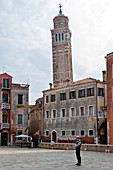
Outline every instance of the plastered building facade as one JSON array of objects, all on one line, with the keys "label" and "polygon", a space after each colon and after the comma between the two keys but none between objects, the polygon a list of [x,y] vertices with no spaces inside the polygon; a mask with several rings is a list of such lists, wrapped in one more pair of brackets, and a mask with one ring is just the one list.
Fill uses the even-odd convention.
[{"label": "plastered building facade", "polygon": [[29,85],[25,84],[16,84],[12,83],[12,77],[6,73],[2,73],[4,74],[0,74],[0,145],[5,145],[12,144],[17,140],[22,140],[14,136],[19,135],[23,133],[26,134],[28,133],[28,107],[29,89]]}]

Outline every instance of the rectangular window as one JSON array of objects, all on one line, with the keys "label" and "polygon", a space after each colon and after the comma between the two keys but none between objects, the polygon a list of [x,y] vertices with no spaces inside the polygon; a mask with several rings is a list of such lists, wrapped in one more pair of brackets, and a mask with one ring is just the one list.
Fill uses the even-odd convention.
[{"label": "rectangular window", "polygon": [[61,134],[62,136],[66,136],[66,131],[62,131]]},{"label": "rectangular window", "polygon": [[46,96],[46,103],[49,103],[49,96]]},{"label": "rectangular window", "polygon": [[46,117],[46,119],[50,118],[50,112],[48,111],[46,111],[45,119]]},{"label": "rectangular window", "polygon": [[53,110],[52,113],[52,117],[55,118],[56,118],[56,110]]},{"label": "rectangular window", "polygon": [[41,112],[39,112],[39,120],[41,120]]},{"label": "rectangular window", "polygon": [[91,137],[95,136],[94,135],[94,130],[89,130],[88,132],[88,136]]},{"label": "rectangular window", "polygon": [[71,108],[70,112],[71,110],[71,117],[74,117],[75,115],[75,108]]},{"label": "rectangular window", "polygon": [[8,115],[2,115],[2,123],[7,123],[8,119]]},{"label": "rectangular window", "polygon": [[51,97],[51,102],[55,102],[56,101],[56,97],[55,94],[52,94]]},{"label": "rectangular window", "polygon": [[4,103],[8,103],[8,94],[3,93],[2,96],[2,102]]},{"label": "rectangular window", "polygon": [[18,97],[18,103],[19,105],[23,105],[23,95],[19,94]]},{"label": "rectangular window", "polygon": [[94,96],[94,88],[88,88],[87,91],[87,97]]},{"label": "rectangular window", "polygon": [[66,117],[66,110],[65,109],[61,109],[61,116],[62,118]]},{"label": "rectangular window", "polygon": [[[17,135],[21,135],[22,134],[22,130],[17,130]],[[22,140],[22,138],[20,137],[18,137],[18,140]]]},{"label": "rectangular window", "polygon": [[75,130],[71,130],[71,136],[75,136]]},{"label": "rectangular window", "polygon": [[49,132],[48,129],[45,133],[45,136],[49,136]]},{"label": "rectangular window", "polygon": [[9,88],[9,79],[5,78],[3,78],[2,87],[5,88]]},{"label": "rectangular window", "polygon": [[80,130],[80,135],[81,137],[85,137],[85,130]]},{"label": "rectangular window", "polygon": [[85,114],[85,107],[80,107],[80,116],[84,116]]},{"label": "rectangular window", "polygon": [[88,112],[89,110],[89,116],[93,116],[94,114],[94,110],[93,106],[89,106]]},{"label": "rectangular window", "polygon": [[60,99],[61,101],[66,100],[66,93],[60,93]]},{"label": "rectangular window", "polygon": [[104,89],[102,88],[98,88],[98,96],[99,96],[103,97],[104,95]]},{"label": "rectangular window", "polygon": [[75,99],[76,97],[76,91],[70,91],[69,94],[69,99]]},{"label": "rectangular window", "polygon": [[22,114],[18,114],[18,124],[21,125],[22,123]]},{"label": "rectangular window", "polygon": [[80,98],[85,97],[85,89],[81,89],[83,90],[79,90],[78,97]]}]

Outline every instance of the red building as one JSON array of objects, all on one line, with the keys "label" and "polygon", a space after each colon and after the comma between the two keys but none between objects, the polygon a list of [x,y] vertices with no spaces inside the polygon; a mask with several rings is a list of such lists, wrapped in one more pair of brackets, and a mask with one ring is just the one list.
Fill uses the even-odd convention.
[{"label": "red building", "polygon": [[29,85],[27,84],[16,84],[12,83],[12,77],[6,73],[2,73],[4,74],[0,74],[0,145],[5,145],[12,144],[16,141],[15,140],[22,140],[18,138],[16,139],[15,136],[24,133],[26,133],[28,128],[28,103]]},{"label": "red building", "polygon": [[106,58],[107,70],[107,120],[108,136],[108,144],[113,145],[113,52],[106,55],[108,56],[104,57]]}]

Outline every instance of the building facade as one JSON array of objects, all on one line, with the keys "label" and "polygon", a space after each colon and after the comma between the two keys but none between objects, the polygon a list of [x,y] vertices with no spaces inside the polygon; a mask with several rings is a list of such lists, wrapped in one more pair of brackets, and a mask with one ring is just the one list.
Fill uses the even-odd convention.
[{"label": "building facade", "polygon": [[88,79],[81,80],[74,83],[65,85],[61,87],[51,88],[47,90],[43,91],[44,103],[44,141],[52,142],[50,141],[59,142],[74,142],[76,135],[80,135],[82,140],[82,143],[93,143],[97,142],[98,144],[98,140],[99,138],[99,143],[107,144],[107,121],[106,104],[107,106],[106,99],[106,83],[95,79],[87,78]]},{"label": "building facade", "polygon": [[105,58],[106,58],[107,74],[107,120],[108,136],[108,144],[113,145],[113,52],[108,54],[107,54]]},{"label": "building facade", "polygon": [[52,50],[53,68],[53,83],[54,87],[59,86],[65,84],[66,84],[66,80],[68,79],[68,81],[73,82],[73,78],[72,63],[72,58],[71,41],[71,31],[70,31],[68,23],[69,21],[68,17],[63,15],[61,9],[61,4],[60,7],[59,15],[54,18],[53,21],[54,27],[51,31],[52,39]]},{"label": "building facade", "polygon": [[12,83],[12,77],[6,73],[2,73],[4,74],[0,74],[0,145],[5,145],[12,144],[17,140],[22,140],[18,138],[15,138],[16,135],[19,135],[23,133],[29,133],[27,132],[28,126],[28,105],[29,99],[28,101],[29,95],[29,85],[27,84],[16,84]]},{"label": "building facade", "polygon": [[[31,137],[32,135],[34,144],[36,144],[36,142],[41,141],[41,137],[43,133],[43,98],[40,98],[35,101],[35,105],[34,105],[31,107],[30,108],[29,116],[30,126],[29,130],[30,134]],[[37,136],[33,135],[38,131],[39,131],[39,135],[35,135]]]}]

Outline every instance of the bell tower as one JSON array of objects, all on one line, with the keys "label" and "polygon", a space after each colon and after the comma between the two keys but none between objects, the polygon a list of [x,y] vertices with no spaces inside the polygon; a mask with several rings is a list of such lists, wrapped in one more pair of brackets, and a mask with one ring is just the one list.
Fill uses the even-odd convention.
[{"label": "bell tower", "polygon": [[52,37],[52,50],[53,68],[53,83],[54,87],[60,86],[66,84],[68,83],[66,82],[68,79],[68,82],[73,82],[73,78],[72,63],[72,57],[71,40],[71,32],[68,25],[69,20],[68,17],[63,15],[62,12],[62,7],[60,3],[59,6],[60,10],[58,16],[56,16],[53,20],[54,27],[51,31]]}]

